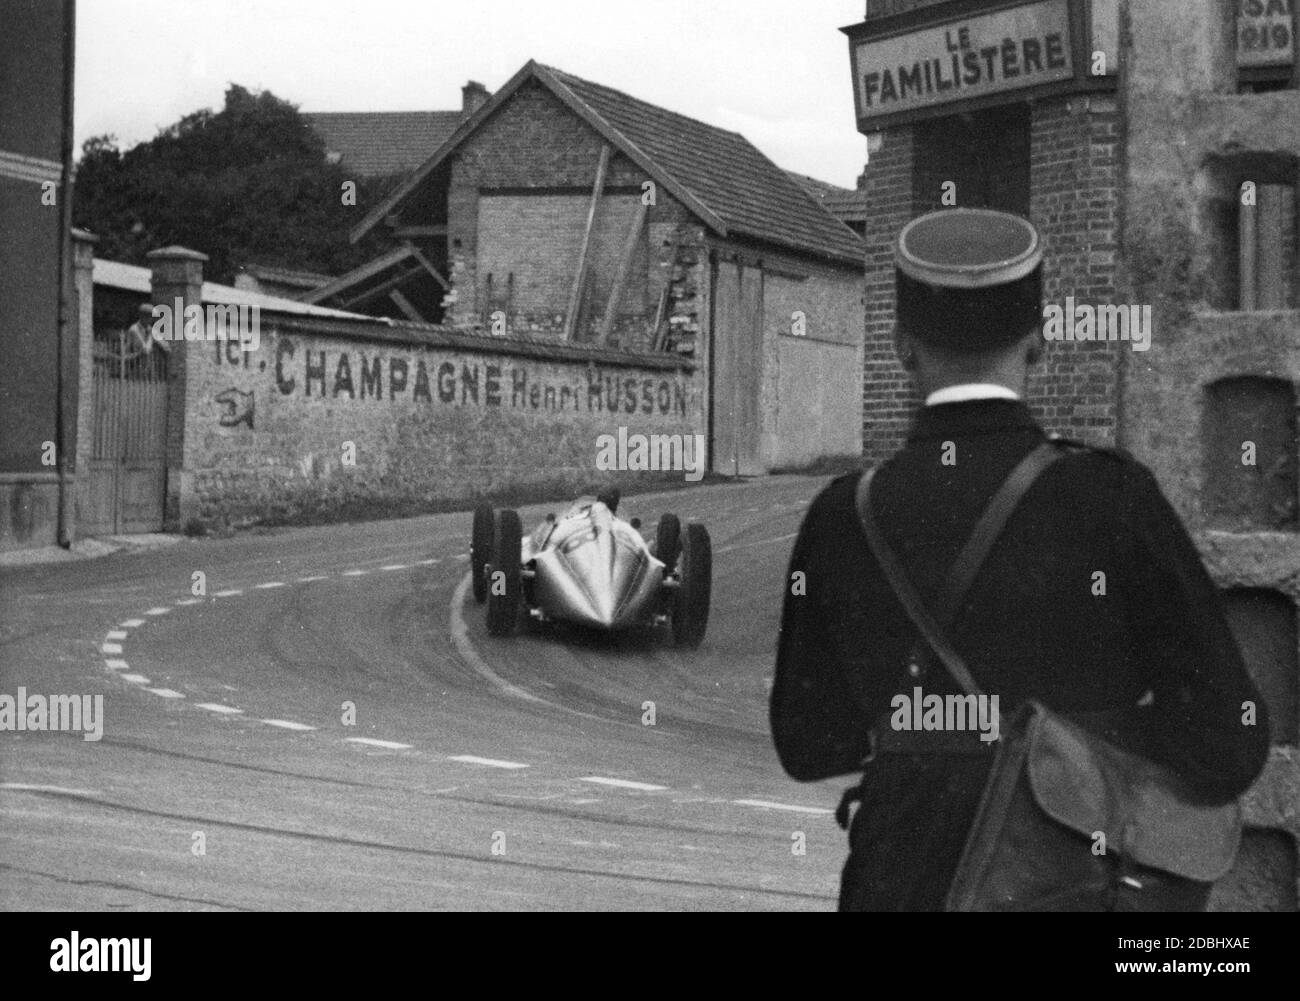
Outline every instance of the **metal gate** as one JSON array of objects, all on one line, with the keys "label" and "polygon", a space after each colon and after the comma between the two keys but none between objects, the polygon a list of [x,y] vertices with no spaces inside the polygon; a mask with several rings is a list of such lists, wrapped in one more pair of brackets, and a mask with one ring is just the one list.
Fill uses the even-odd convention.
[{"label": "metal gate", "polygon": [[84,495],[89,508],[81,513],[81,530],[87,534],[123,534],[159,531],[163,525],[165,474],[167,395],[167,355],[160,349],[145,351],[127,331],[114,331],[108,336],[94,339],[93,403],[94,407],[93,450],[88,469],[89,485]]}]

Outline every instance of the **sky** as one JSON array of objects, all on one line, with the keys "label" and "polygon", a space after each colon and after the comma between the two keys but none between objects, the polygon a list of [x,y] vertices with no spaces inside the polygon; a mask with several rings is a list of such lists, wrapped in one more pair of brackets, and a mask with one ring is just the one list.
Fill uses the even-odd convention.
[{"label": "sky", "polygon": [[271,92],[306,111],[459,110],[462,84],[473,78],[495,91],[530,58],[717,126],[742,133],[778,165],[850,188],[863,167],[867,147],[855,127],[847,38],[837,29],[862,21],[863,0],[459,0],[79,0],[77,11],[75,126],[77,149],[91,135],[114,134],[124,149],[153,137],[159,129],[202,107],[220,109],[228,83]]}]

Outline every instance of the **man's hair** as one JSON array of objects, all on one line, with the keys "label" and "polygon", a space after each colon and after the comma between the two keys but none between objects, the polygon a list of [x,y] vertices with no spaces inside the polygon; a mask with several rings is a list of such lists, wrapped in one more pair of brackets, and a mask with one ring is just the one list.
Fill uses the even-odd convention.
[{"label": "man's hair", "polygon": [[1008,347],[1042,323],[1042,268],[1038,267],[1021,279],[998,286],[968,289],[933,286],[916,280],[896,268],[897,322],[907,332],[927,345],[952,354],[980,354]]}]

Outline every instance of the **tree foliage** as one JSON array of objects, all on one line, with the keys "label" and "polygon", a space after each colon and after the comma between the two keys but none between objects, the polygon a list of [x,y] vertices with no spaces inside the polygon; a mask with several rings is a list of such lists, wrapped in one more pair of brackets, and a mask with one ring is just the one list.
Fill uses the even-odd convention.
[{"label": "tree foliage", "polygon": [[[338,275],[374,256],[379,248],[369,237],[356,246],[348,243],[348,231],[397,179],[366,179],[349,175],[340,165],[326,163],[324,143],[296,107],[266,91],[253,92],[231,83],[222,110],[200,109],[161,131],[154,139],[121,152],[113,136],[96,136],[84,142],[74,190],[74,223],[98,235],[97,256],[144,265],[147,251],[176,244],[201,251],[211,257],[204,274],[209,280],[230,283],[241,264],[253,262]],[[356,181],[356,205],[343,205],[343,184]]]}]

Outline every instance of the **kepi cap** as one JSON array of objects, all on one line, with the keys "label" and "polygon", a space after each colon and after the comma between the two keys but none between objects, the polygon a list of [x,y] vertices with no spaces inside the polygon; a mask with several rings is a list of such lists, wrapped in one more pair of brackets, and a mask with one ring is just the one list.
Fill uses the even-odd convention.
[{"label": "kepi cap", "polygon": [[965,353],[1001,348],[1014,342],[1042,320],[1042,240],[1033,224],[1018,215],[989,209],[949,209],[923,215],[904,226],[895,243],[898,322],[917,338],[948,350]]}]

